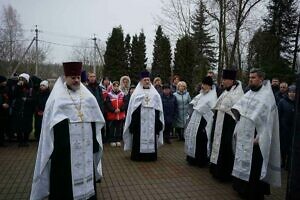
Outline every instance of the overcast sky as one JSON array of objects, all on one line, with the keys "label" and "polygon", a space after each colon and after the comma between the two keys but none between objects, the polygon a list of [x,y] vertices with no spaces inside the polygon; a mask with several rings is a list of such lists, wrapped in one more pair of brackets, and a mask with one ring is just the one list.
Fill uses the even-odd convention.
[{"label": "overcast sky", "polygon": [[[94,33],[99,40],[104,44],[112,30],[112,28],[121,25],[125,34],[129,33],[132,37],[133,34],[139,34],[142,28],[146,36],[146,40],[148,61],[152,57],[153,43],[157,21],[153,19],[161,13],[161,0],[1,0],[0,3],[1,8],[10,4],[18,12],[22,26],[25,31],[26,38],[31,39],[34,37],[34,31],[29,31],[34,29],[36,24],[41,32],[39,34],[39,39],[54,43],[70,45],[77,45],[86,40],[91,47],[93,43],[90,39]],[[59,63],[70,60],[73,49],[65,46],[50,44],[50,54],[47,58],[47,62],[52,62]]]}]

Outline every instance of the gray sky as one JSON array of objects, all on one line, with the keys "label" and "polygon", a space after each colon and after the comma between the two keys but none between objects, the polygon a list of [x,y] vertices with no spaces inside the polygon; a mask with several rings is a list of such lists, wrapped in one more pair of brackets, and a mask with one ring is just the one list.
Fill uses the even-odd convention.
[{"label": "gray sky", "polygon": [[[89,39],[95,34],[98,39],[104,44],[113,28],[122,24],[124,35],[128,33],[132,36],[134,34],[138,34],[143,29],[146,36],[147,53],[148,61],[152,58],[153,42],[155,34],[156,24],[154,18],[161,13],[161,0],[1,0],[0,3],[1,8],[10,4],[18,12],[22,26],[25,31],[26,38],[31,39],[34,37],[34,32],[29,31],[34,29],[36,24],[41,32],[39,35],[39,39],[50,42],[69,45],[77,45],[87,40],[91,47],[93,42]],[[68,47],[50,44],[50,53],[47,58],[46,62],[52,62],[59,63],[70,60],[73,49]]]}]

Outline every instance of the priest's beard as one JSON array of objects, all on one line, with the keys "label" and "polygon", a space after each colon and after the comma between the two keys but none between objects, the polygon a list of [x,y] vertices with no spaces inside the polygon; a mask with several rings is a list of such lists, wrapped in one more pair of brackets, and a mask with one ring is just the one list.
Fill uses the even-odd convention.
[{"label": "priest's beard", "polygon": [[250,90],[254,91],[258,91],[262,86],[263,85],[249,85]]},{"label": "priest's beard", "polygon": [[76,91],[80,89],[80,84],[76,85],[70,85],[69,88],[74,91]]}]

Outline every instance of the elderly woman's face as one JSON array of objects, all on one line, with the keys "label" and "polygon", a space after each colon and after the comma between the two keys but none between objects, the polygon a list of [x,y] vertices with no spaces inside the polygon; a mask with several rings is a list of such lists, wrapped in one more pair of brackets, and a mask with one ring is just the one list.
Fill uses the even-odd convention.
[{"label": "elderly woman's face", "polygon": [[178,87],[178,89],[181,93],[182,92],[186,90],[186,86],[182,84],[181,83]]}]

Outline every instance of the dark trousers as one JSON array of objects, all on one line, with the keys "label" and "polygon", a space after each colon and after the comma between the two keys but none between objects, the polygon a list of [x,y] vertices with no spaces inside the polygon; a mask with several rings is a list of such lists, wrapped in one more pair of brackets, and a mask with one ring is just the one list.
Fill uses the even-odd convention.
[{"label": "dark trousers", "polygon": [[122,140],[123,126],[123,120],[115,120],[111,121],[108,121],[108,133],[109,131],[108,138],[108,142],[120,142]]},{"label": "dark trousers", "polygon": [[37,141],[39,141],[41,130],[42,120],[43,116],[35,115],[35,130],[34,135]]},{"label": "dark trousers", "polygon": [[163,132],[163,136],[165,141],[169,141],[170,139],[170,134],[172,131],[172,127],[173,129],[172,124],[173,123],[165,123],[165,128]]},{"label": "dark trousers", "polygon": [[5,141],[5,135],[7,135],[8,137],[9,133],[9,122],[8,118],[1,118],[0,121],[0,146],[3,146]]},{"label": "dark trousers", "polygon": [[179,140],[183,141],[184,139],[184,128],[175,128],[175,132],[178,137]]}]

